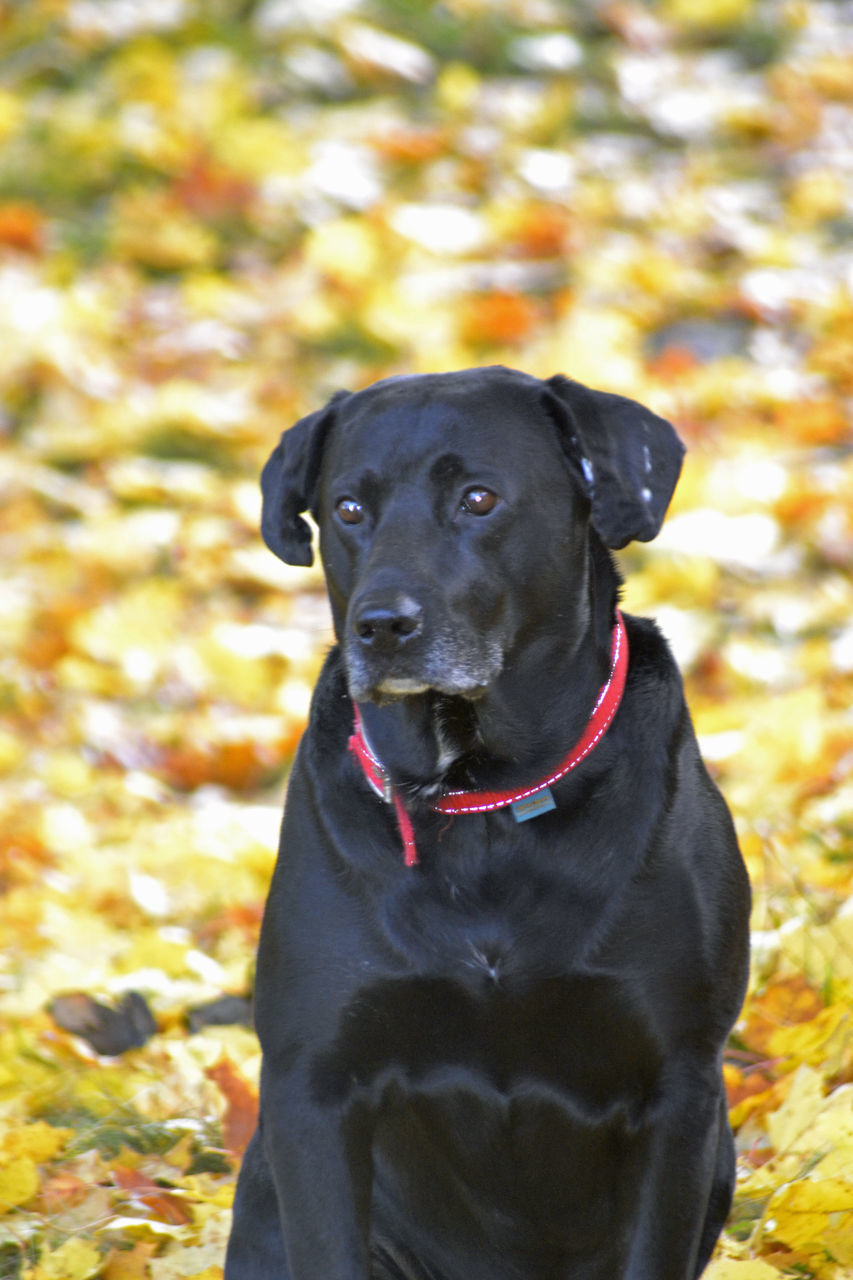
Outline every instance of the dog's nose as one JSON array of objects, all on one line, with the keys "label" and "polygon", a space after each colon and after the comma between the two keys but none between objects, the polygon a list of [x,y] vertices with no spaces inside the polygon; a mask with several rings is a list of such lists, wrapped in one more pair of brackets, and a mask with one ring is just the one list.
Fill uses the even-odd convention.
[{"label": "dog's nose", "polygon": [[403,598],[392,605],[366,603],[357,612],[353,621],[354,631],[363,644],[388,651],[395,650],[420,633],[422,626],[423,614],[420,605],[408,598]]}]

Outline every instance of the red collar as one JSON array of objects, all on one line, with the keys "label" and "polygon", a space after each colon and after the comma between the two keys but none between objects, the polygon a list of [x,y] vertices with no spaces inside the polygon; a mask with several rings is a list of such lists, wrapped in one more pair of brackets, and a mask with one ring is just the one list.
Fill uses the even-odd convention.
[{"label": "red collar", "polygon": [[[582,737],[556,769],[543,779],[519,789],[500,791],[447,791],[431,806],[438,812],[449,815],[480,813],[511,806],[517,821],[525,821],[555,807],[549,788],[581,763],[605,734],[619,707],[624,689],[628,663],[628,642],[622,614],[617,611],[612,641],[610,673],[600,691]],[[357,705],[354,709],[354,729],[348,747],[358,760],[369,784],[384,801],[394,806],[404,848],[406,866],[416,865],[418,859],[411,820],[396,789],[391,782],[385,769],[367,743]]]}]

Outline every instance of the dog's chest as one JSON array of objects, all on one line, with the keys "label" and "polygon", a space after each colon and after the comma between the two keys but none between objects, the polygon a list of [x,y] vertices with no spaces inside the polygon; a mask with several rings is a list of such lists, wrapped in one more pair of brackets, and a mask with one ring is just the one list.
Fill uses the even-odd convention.
[{"label": "dog's chest", "polygon": [[627,986],[603,975],[553,976],[534,979],[504,991],[495,986],[488,992],[450,977],[424,976],[382,980],[364,988],[342,1013],[337,1040],[316,1060],[315,1085],[323,1101],[343,1101],[352,1094],[378,1100],[387,1088],[401,1088],[429,1093],[442,1091],[450,1072],[457,1086],[465,1077],[471,1086],[509,1097],[536,1084],[571,1096],[577,1106],[593,1113],[607,1110],[620,1101],[630,1108],[641,1106],[654,1091],[662,1055],[652,1024],[643,1015]]},{"label": "dog's chest", "polygon": [[[653,1018],[633,975],[609,973],[576,962],[572,925],[551,895],[530,891],[509,904],[490,894],[473,903],[468,896],[459,901],[414,890],[396,902],[395,936],[409,958],[406,967],[364,983],[340,1011],[335,1039],[318,1057],[315,1083],[327,1100],[359,1096],[376,1102],[393,1090],[431,1095],[443,1093],[448,1082],[507,1099],[538,1087],[566,1097],[574,1110],[594,1117],[619,1107],[636,1114],[654,1093],[663,1053]],[[583,930],[574,922],[575,940]]]}]

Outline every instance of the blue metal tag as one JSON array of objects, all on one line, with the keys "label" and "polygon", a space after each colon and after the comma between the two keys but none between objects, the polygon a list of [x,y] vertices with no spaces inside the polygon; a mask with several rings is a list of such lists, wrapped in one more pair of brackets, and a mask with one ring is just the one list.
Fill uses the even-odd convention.
[{"label": "blue metal tag", "polygon": [[556,804],[549,788],[546,786],[531,795],[516,801],[510,806],[517,823],[524,822],[556,808]]}]

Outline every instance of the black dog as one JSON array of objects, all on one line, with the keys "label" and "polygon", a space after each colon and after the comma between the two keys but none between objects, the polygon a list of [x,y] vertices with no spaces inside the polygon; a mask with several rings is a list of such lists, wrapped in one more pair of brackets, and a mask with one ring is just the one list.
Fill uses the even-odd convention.
[{"label": "black dog", "polygon": [[317,525],[338,643],[328,656],[289,785],[281,848],[263,923],[254,1012],[264,1054],[260,1122],[241,1171],[225,1275],[231,1280],[690,1280],[704,1268],[731,1202],[734,1157],[721,1074],[722,1047],[744,997],[749,892],[729,812],[701,762],[674,660],[653,623],[618,613],[619,577],[607,549],[656,536],[680,471],[682,448],[670,425],[635,403],[558,377],[545,381],[501,368],[391,379],[332,402],[285,433],[263,472],[263,535],[272,549],[290,564],[311,564],[310,508]]}]

